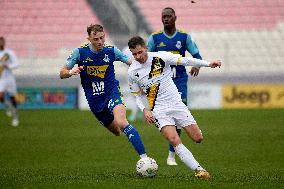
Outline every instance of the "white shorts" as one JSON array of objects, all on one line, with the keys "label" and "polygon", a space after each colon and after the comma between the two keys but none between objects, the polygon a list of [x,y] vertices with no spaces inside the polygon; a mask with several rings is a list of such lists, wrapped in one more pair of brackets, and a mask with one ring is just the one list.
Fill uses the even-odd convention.
[{"label": "white shorts", "polygon": [[6,79],[2,78],[0,80],[0,92],[7,92],[10,94],[8,95],[15,96],[17,92],[16,86],[16,83],[15,78],[11,77],[7,78],[4,78]]},{"label": "white shorts", "polygon": [[155,123],[159,130],[160,130],[165,126],[170,125],[174,125],[180,128],[188,126],[192,124],[197,124],[194,118],[187,107],[184,103],[180,102],[173,107],[166,107],[168,106],[155,107],[155,108],[152,113],[156,120],[156,122]]}]

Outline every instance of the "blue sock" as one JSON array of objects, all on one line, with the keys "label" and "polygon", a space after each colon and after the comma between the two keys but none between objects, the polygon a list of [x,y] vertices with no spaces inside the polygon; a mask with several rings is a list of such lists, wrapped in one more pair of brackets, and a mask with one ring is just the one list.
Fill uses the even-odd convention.
[{"label": "blue sock", "polygon": [[[174,152],[175,152],[174,148],[170,143],[169,145],[169,151]],[[176,130],[179,136],[181,135],[181,129],[177,129],[176,127]]]},{"label": "blue sock", "polygon": [[124,133],[127,137],[129,141],[130,142],[131,142],[136,151],[139,155],[146,154],[143,142],[142,141],[139,134],[135,128],[129,124],[129,125],[125,127],[123,131]]}]

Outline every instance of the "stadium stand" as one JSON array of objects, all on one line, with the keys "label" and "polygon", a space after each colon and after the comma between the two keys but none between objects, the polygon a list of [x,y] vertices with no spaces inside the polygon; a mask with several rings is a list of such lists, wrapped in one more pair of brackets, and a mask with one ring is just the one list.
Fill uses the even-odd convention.
[{"label": "stadium stand", "polygon": [[[12,0],[14,1],[6,0],[0,2],[0,20],[1,24],[0,31],[0,35],[4,36],[7,40],[7,47],[13,49],[17,54],[20,60],[21,66],[15,73],[21,81],[27,80],[27,85],[32,85],[29,78],[30,77],[39,79],[46,76],[55,78],[57,79],[59,70],[65,61],[72,49],[87,41],[86,36],[86,27],[91,23],[101,23],[101,22],[85,0],[78,0],[74,1],[64,0],[59,1],[55,0]],[[32,74],[26,74],[31,72],[32,67]]]},{"label": "stadium stand", "polygon": [[171,7],[175,9],[178,15],[177,24],[181,26],[186,30],[214,30],[218,29],[222,30],[227,29],[272,29],[280,19],[284,20],[284,1],[282,0],[269,1],[265,0],[246,0],[236,1],[220,0],[208,1],[196,0],[194,4],[187,0],[173,1],[161,0],[138,0],[137,3],[148,20],[154,31],[155,30],[159,30],[162,25],[159,18],[161,13],[161,9],[167,7]]},{"label": "stadium stand", "polygon": [[74,47],[78,45],[85,40],[84,35],[87,25],[94,22],[98,23],[99,21],[96,16],[92,11],[85,0],[68,1],[64,0],[60,1],[52,0],[43,1],[43,0],[36,1],[32,0],[18,1],[10,1],[6,0],[0,2],[1,6],[0,15],[1,28],[0,29],[0,34],[6,37],[9,43],[9,47],[14,49],[20,57],[57,57],[60,49]]},{"label": "stadium stand", "polygon": [[[138,17],[144,17],[148,24],[149,30],[156,31],[162,28],[161,17],[161,9],[167,7],[173,7],[178,17],[177,26],[191,33],[197,43],[203,58],[209,60],[219,58],[223,60],[223,65],[220,71],[213,72],[208,69],[202,69],[202,76],[207,76],[246,75],[284,75],[284,48],[283,44],[284,34],[284,0],[269,1],[265,0],[244,0],[240,1],[218,0],[211,1],[197,0],[193,3],[187,0],[139,0],[135,1],[127,0],[128,8],[140,13],[136,19],[138,35],[145,24],[144,19]],[[0,13],[0,35],[7,37],[7,47],[14,49],[20,59],[21,69],[16,70],[16,74],[20,77],[27,77],[26,74],[32,66],[34,79],[44,75],[58,77],[58,71],[68,55],[70,50],[85,40],[86,26],[91,23],[100,23],[108,25],[101,17],[105,14],[119,23],[113,15],[106,11],[100,15],[96,10],[105,10],[105,5],[100,7],[96,0],[78,0],[74,1],[64,0],[59,1],[55,0],[1,0],[0,4],[1,8]],[[117,43],[122,40],[127,43],[129,33],[123,37],[114,33],[108,32],[109,36]],[[117,74],[122,76],[125,70],[120,71],[120,66]],[[89,2],[93,2],[92,7]],[[116,28],[111,26],[107,27]]]},{"label": "stadium stand", "polygon": [[[187,0],[172,1],[162,0],[138,0],[137,3],[153,31],[161,30],[162,26],[161,19],[161,10],[166,7],[171,7],[175,9],[177,17],[177,27],[185,30],[191,33],[198,45],[204,58],[209,60],[217,58],[221,58],[224,63],[221,69],[222,74],[234,75],[245,74],[250,75],[273,74],[284,75],[284,49],[283,45],[284,33],[283,27],[284,19],[284,0],[273,1],[259,0],[248,0],[236,1],[220,0],[208,1],[196,0],[194,4]],[[221,72],[214,72],[204,69],[201,74],[218,74]]]}]

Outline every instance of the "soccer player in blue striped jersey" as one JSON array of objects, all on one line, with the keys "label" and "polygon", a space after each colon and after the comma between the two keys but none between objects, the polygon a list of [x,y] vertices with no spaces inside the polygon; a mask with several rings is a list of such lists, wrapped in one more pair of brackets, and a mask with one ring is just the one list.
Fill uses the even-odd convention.
[{"label": "soccer player in blue striped jersey", "polygon": [[[149,37],[147,46],[149,52],[168,51],[173,53],[182,55],[184,57],[187,50],[194,58],[202,59],[197,46],[190,35],[182,31],[183,30],[176,29],[175,23],[177,18],[175,12],[173,8],[167,7],[162,10],[162,22],[165,30],[159,32],[155,32]],[[187,92],[188,90],[187,85],[188,79],[188,75],[186,71],[185,66],[181,65],[176,66],[171,66],[172,70],[172,77],[175,84],[178,90],[181,95],[182,100],[185,105],[187,105]],[[175,151],[172,145],[169,143],[169,154],[167,160],[167,165],[177,165],[175,158]],[[197,76],[199,72],[199,67],[192,67],[190,73],[193,76]],[[178,134],[180,135],[182,129],[178,128],[177,129]]]},{"label": "soccer player in blue striped jersey", "polygon": [[[87,26],[88,40],[91,42],[84,45],[79,48],[75,48],[67,59],[66,63],[60,71],[60,75],[61,79],[68,78],[74,75],[80,75],[81,79],[81,84],[84,90],[87,101],[91,110],[100,123],[116,136],[120,136],[122,130],[141,158],[147,157],[143,143],[137,130],[131,125],[129,123],[126,118],[126,108],[123,102],[119,87],[119,82],[115,79],[114,61],[120,61],[129,65],[131,62],[119,49],[113,46],[105,46],[105,34],[102,26],[98,24]],[[79,66],[75,66],[76,63]]]}]

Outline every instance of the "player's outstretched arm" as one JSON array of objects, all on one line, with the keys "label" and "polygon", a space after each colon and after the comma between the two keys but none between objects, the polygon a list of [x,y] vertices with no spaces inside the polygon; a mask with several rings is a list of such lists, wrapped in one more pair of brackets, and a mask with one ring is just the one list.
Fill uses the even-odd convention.
[{"label": "player's outstretched arm", "polygon": [[219,67],[220,69],[221,65],[221,60],[214,60],[210,62],[206,61],[207,60],[202,60],[194,58],[188,57],[179,57],[177,61],[177,65],[192,66],[197,67],[195,66],[202,67],[209,67],[214,68]]},{"label": "player's outstretched arm", "polygon": [[66,65],[60,70],[60,78],[63,79],[71,77],[73,75],[79,75],[82,69],[83,71],[84,67],[83,66],[75,67],[74,67],[70,70],[68,69]]}]

